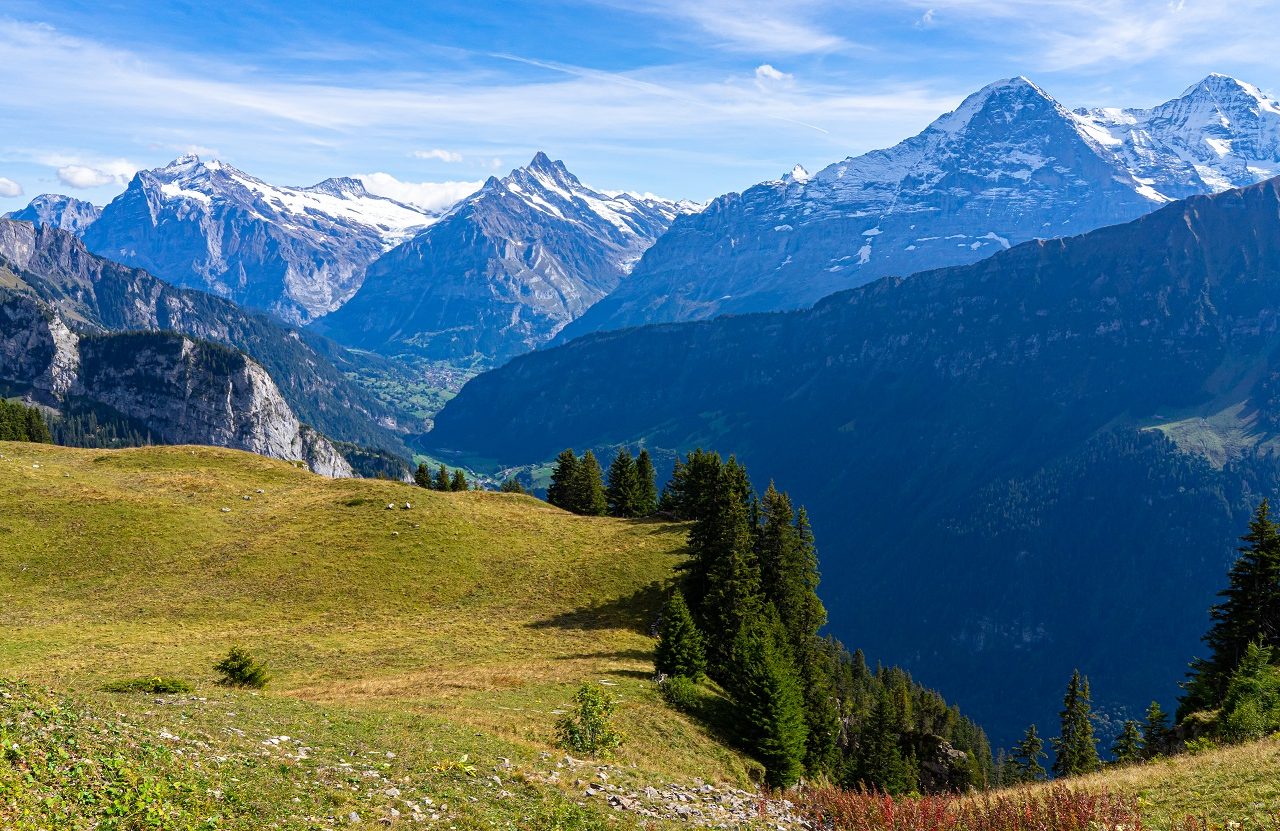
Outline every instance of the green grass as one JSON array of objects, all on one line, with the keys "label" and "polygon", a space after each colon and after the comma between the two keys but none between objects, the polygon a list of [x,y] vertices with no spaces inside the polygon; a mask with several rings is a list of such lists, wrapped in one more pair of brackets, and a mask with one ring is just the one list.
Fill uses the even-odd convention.
[{"label": "green grass", "polygon": [[1196,754],[1161,758],[1145,764],[1109,770],[1073,781],[1073,785],[1135,796],[1146,827],[1156,829],[1182,829],[1188,816],[1206,824],[1210,829],[1245,828],[1280,829],[1280,736],[1263,741]]},{"label": "green grass", "polygon": [[[559,755],[551,745],[556,714],[583,680],[605,680],[622,701],[617,721],[629,740],[610,761],[622,781],[746,781],[752,763],[662,702],[652,682],[650,623],[682,554],[685,528],[676,524],[572,516],[526,496],[491,493],[436,493],[389,481],[329,480],[253,455],[209,448],[175,447],[107,451],[0,442],[0,675],[64,691],[96,718],[116,713],[147,731],[230,745],[213,756],[255,752],[269,735],[298,735],[337,754],[357,746],[393,752],[410,775],[426,775],[443,759],[469,754],[483,772],[505,757],[531,782],[526,796],[509,804],[477,784],[476,827],[504,827],[540,804],[553,814],[563,808],[560,789],[542,783]],[[268,663],[273,682],[261,695],[215,688],[212,665],[237,643]],[[156,706],[150,696],[101,693],[107,683],[163,676],[192,682],[207,703]],[[266,809],[246,793],[244,807],[217,827],[245,827],[236,816],[258,821]],[[297,782],[257,772],[248,782],[268,795]],[[317,800],[333,789],[316,785]]]}]

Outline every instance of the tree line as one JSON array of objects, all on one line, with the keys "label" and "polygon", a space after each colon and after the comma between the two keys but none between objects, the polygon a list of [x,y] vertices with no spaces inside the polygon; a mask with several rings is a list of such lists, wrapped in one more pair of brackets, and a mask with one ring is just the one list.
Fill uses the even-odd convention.
[{"label": "tree line", "polygon": [[[739,741],[764,765],[767,785],[787,788],[805,775],[897,793],[940,789],[959,790],[986,784],[992,763],[985,734],[935,693],[917,686],[900,668],[870,670],[860,652],[851,654],[837,642],[819,635],[827,613],[818,595],[819,575],[816,545],[805,510],[794,507],[788,495],[771,484],[761,497],[753,492],[746,469],[734,458],[697,450],[678,462],[658,504],[662,510],[690,522],[687,559],[679,585],[665,602],[659,623],[655,667],[664,684],[685,688],[707,677],[728,694]],[[941,741],[963,751],[964,762],[939,776],[921,764],[937,758]]]},{"label": "tree line", "polygon": [[[1209,655],[1191,660],[1173,725],[1158,701],[1151,701],[1142,720],[1128,719],[1111,745],[1112,764],[1125,765],[1214,744],[1250,741],[1280,731],[1280,527],[1272,518],[1268,500],[1263,499],[1255,511],[1217,603],[1210,608],[1211,625],[1203,639]],[[1056,777],[1090,773],[1103,767],[1094,730],[1089,682],[1076,670],[1069,683],[1060,715],[1061,735],[1051,741],[1055,754],[1052,771]],[[1048,773],[1039,760],[1046,759],[1045,744],[1032,724],[1008,756],[1002,755],[998,763],[999,779],[1005,784],[1047,779]]]},{"label": "tree line", "polygon": [[51,436],[47,422],[39,409],[16,402],[0,399],[0,441],[19,441],[45,443],[51,443]]}]

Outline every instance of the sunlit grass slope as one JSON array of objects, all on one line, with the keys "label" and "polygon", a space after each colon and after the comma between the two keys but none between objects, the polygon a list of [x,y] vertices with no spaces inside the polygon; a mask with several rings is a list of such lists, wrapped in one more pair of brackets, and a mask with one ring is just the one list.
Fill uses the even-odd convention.
[{"label": "sunlit grass slope", "polygon": [[[606,681],[622,700],[618,721],[629,739],[612,763],[643,778],[746,781],[745,759],[661,703],[650,680],[653,642],[647,631],[682,551],[685,529],[677,524],[572,516],[529,497],[484,492],[436,493],[393,482],[325,479],[251,454],[200,447],[169,447],[106,452],[0,442],[0,677],[24,679],[154,723],[173,716],[97,690],[104,682],[138,676],[177,676],[196,683],[202,695],[227,696],[212,686],[212,664],[235,642],[267,661],[274,679],[266,692],[233,705],[261,722],[260,730],[289,734],[291,721],[325,725],[335,713],[371,746],[393,745],[428,765],[434,754],[467,752],[467,735],[479,752],[537,759],[550,750],[555,714],[582,680]],[[434,751],[428,733],[452,737]]]}]

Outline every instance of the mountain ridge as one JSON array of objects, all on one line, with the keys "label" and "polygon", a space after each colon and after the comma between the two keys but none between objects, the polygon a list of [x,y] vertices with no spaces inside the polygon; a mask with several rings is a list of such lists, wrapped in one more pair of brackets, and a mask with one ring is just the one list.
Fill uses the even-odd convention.
[{"label": "mountain ridge", "polygon": [[[1094,680],[1095,700],[1110,719],[1137,712],[1155,695],[1173,697],[1170,671],[1195,654],[1206,623],[1201,617],[1231,559],[1234,540],[1260,495],[1280,489],[1280,457],[1269,450],[1280,431],[1274,412],[1280,389],[1280,178],[1252,186],[1175,203],[1128,223],[1065,239],[1030,241],[977,263],[878,281],[829,296],[807,310],[741,315],[596,333],[515,360],[470,382],[440,413],[426,444],[437,452],[506,465],[541,464],[565,446],[603,451],[640,444],[656,454],[702,447],[730,448],[750,467],[789,483],[795,500],[807,505],[823,543],[824,595],[836,632],[858,632],[860,646],[903,662],[927,683],[945,682],[950,695],[987,725],[995,743],[1009,745],[1030,720],[1049,725],[1048,707],[1010,706],[988,682],[999,676],[1025,701],[1052,702],[1075,664]],[[1223,457],[1204,452],[1215,440],[1196,414],[1229,410],[1228,404],[1261,414],[1249,441]],[[1156,624],[1168,635],[1140,657],[1120,648]],[[975,578],[988,572],[1008,575],[996,585]]]},{"label": "mountain ridge", "polygon": [[[715,200],[707,211],[678,223],[647,253],[628,280],[558,335],[558,343],[590,331],[652,322],[710,318],[718,314],[802,308],[828,294],[879,278],[970,262],[1028,239],[1070,235],[1133,219],[1176,198],[1259,181],[1271,170],[1235,157],[1231,142],[1203,145],[1232,176],[1201,176],[1185,158],[1190,135],[1213,140],[1212,118],[1183,116],[1179,128],[1146,129],[1124,139],[1116,125],[1138,111],[1070,111],[1030,81],[1020,76],[987,85],[917,135],[894,146],[837,162],[814,174],[790,175]],[[1254,121],[1267,126],[1256,156],[1270,154],[1280,173],[1280,128],[1280,107],[1251,85],[1233,82],[1239,94],[1229,110],[1250,112],[1248,101],[1257,104]],[[1172,148],[1148,153],[1124,152],[1134,141],[1158,141]],[[1167,113],[1159,123],[1168,125],[1183,99],[1175,99],[1147,113]],[[1187,92],[1194,112],[1201,92],[1217,76],[1211,76]],[[1230,119],[1215,128],[1231,133]],[[1256,131],[1246,123],[1240,135]],[[1242,153],[1253,146],[1241,140]]]},{"label": "mountain ridge", "polygon": [[624,278],[641,254],[689,204],[621,193],[612,195],[588,188],[560,162],[539,151],[527,166],[515,169],[503,178],[490,177],[478,192],[459,202],[434,225],[386,254],[368,268],[363,285],[350,301],[315,324],[315,329],[351,346],[388,353],[400,350],[441,359],[485,359],[493,364],[542,344]]}]

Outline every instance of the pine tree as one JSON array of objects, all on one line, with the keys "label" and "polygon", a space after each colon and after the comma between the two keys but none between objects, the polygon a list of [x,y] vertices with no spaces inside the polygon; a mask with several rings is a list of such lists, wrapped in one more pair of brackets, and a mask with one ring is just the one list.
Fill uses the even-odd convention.
[{"label": "pine tree", "polygon": [[550,484],[547,489],[547,502],[552,505],[567,510],[573,510],[573,488],[577,477],[578,459],[572,449],[565,449],[558,455],[551,476]]},{"label": "pine tree", "polygon": [[1111,753],[1115,764],[1120,765],[1132,764],[1141,761],[1143,757],[1143,746],[1141,730],[1137,721],[1130,719],[1125,722],[1122,731],[1111,746]]},{"label": "pine tree", "polygon": [[1097,742],[1093,729],[1089,683],[1076,669],[1072,675],[1064,700],[1064,709],[1060,712],[1061,724],[1061,735],[1053,741],[1055,756],[1053,771],[1058,776],[1070,776],[1093,772],[1101,768],[1101,762],[1097,750]]},{"label": "pine tree", "polygon": [[706,668],[705,648],[702,635],[697,628],[682,593],[678,589],[669,596],[662,609],[655,655],[655,668],[657,672],[672,676],[683,676],[696,680],[702,679]]},{"label": "pine tree", "polygon": [[1016,771],[1016,778],[1010,783],[1039,781],[1045,778],[1046,770],[1040,763],[1040,759],[1048,757],[1044,750],[1044,742],[1038,734],[1036,725],[1032,724],[1026,730],[1023,737],[1015,746],[1010,758]]},{"label": "pine tree", "polygon": [[434,489],[438,491],[447,491],[451,490],[451,484],[449,475],[445,465],[441,463],[437,470],[434,483]]},{"label": "pine tree", "polygon": [[619,449],[609,468],[607,476],[606,500],[608,516],[628,518],[640,516],[639,503],[641,495],[636,461],[626,449]]},{"label": "pine tree", "polygon": [[1280,646],[1280,527],[1271,519],[1268,500],[1264,499],[1257,508],[1239,550],[1239,556],[1229,571],[1229,586],[1218,594],[1223,600],[1210,610],[1212,625],[1204,640],[1210,651],[1210,657],[1193,662],[1178,713],[1182,717],[1197,710],[1216,708],[1221,702],[1231,675],[1239,664],[1251,643],[1259,642],[1264,646]]},{"label": "pine tree", "polygon": [[858,738],[858,747],[847,785],[860,786],[895,795],[912,792],[918,788],[918,777],[909,761],[903,754],[895,725],[898,719],[889,690],[883,686],[877,695],[869,718]]},{"label": "pine tree", "polygon": [[417,486],[424,488],[431,488],[433,484],[430,470],[425,463],[420,463],[417,467],[414,474],[414,481]]},{"label": "pine tree", "polygon": [[742,726],[744,740],[751,751],[766,767],[766,784],[776,788],[785,788],[796,784],[802,772],[806,740],[806,729],[799,683],[786,651],[785,640],[776,621],[771,624],[763,617],[757,617],[744,625],[734,640],[732,649],[734,670],[731,685],[737,718]]},{"label": "pine tree", "polygon": [[699,606],[699,620],[708,640],[708,663],[716,680],[725,681],[730,668],[730,653],[733,640],[744,625],[764,612],[759,568],[754,549],[746,504],[737,480],[738,471],[726,464],[720,468],[716,490],[708,499],[706,516],[696,522],[689,535],[689,546],[693,560],[689,583],[703,586],[705,593]]},{"label": "pine tree", "polygon": [[608,505],[605,495],[601,468],[593,452],[588,449],[578,461],[572,491],[572,510],[580,514],[596,516],[606,515]]},{"label": "pine tree", "polygon": [[1169,732],[1169,725],[1168,716],[1157,701],[1152,701],[1146,711],[1145,719],[1142,732],[1142,742],[1144,754],[1144,758],[1151,758],[1161,753],[1166,746]]},{"label": "pine tree", "polygon": [[459,492],[468,490],[468,482],[463,469],[455,469],[450,486],[451,491]]},{"label": "pine tree", "polygon": [[658,511],[658,496],[656,480],[656,472],[650,456],[647,450],[642,449],[636,460],[636,471],[639,488],[636,507],[637,515],[644,517],[651,516]]},{"label": "pine tree", "polygon": [[506,493],[527,494],[528,492],[516,477],[512,477],[505,480],[500,487],[501,492]]},{"label": "pine tree", "polygon": [[683,515],[684,495],[684,485],[687,473],[684,461],[677,457],[674,463],[672,474],[663,490],[658,503],[658,511],[672,514],[679,518],[688,518]]}]

